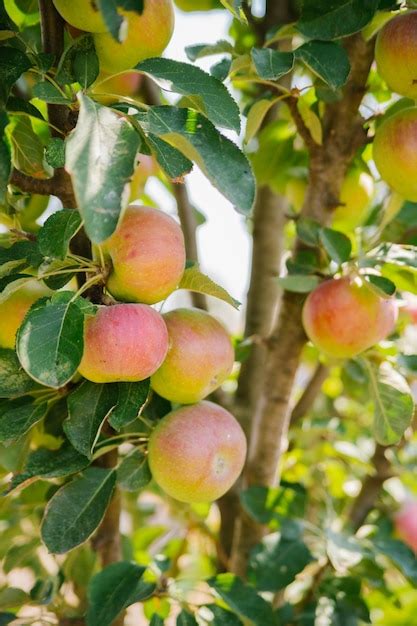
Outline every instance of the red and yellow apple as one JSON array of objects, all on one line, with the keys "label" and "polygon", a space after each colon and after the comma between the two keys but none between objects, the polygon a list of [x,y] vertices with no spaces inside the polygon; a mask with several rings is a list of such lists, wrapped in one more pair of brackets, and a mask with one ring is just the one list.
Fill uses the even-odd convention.
[{"label": "red and yellow apple", "polygon": [[169,312],[163,316],[168,329],[169,339],[169,347],[167,357],[161,366],[151,378],[152,388],[161,396],[173,402],[184,404],[194,403],[200,401],[220,386],[231,372],[234,361],[234,352],[230,337],[225,328],[214,318],[206,312],[195,309],[187,309],[183,308]]},{"label": "red and yellow apple", "polygon": [[395,517],[394,524],[396,532],[401,539],[405,543],[417,554],[417,501],[410,500],[404,504]]},{"label": "red and yellow apple", "polygon": [[107,283],[107,288],[112,295],[119,300],[152,304],[163,300],[177,287],[185,268],[185,252],[184,239],[181,228],[174,219],[161,211],[149,207],[129,205],[116,231],[102,245],[104,255],[109,257],[112,263],[112,268]]},{"label": "red and yellow apple", "polygon": [[373,154],[375,163],[383,180],[395,191],[406,199],[412,201],[417,202],[417,107],[411,107],[402,110],[386,119],[376,131],[373,146]]},{"label": "red and yellow apple", "polygon": [[149,177],[157,175],[159,168],[157,163],[153,156],[143,154],[139,154],[139,162],[135,169],[130,182],[130,202],[133,202],[139,199],[142,195],[144,191],[145,185]]},{"label": "red and yellow apple", "polygon": [[159,423],[150,435],[148,451],[149,466],[156,483],[170,496],[180,501],[193,503],[214,501],[226,493],[238,478],[242,470],[246,454],[246,440],[242,429],[234,416],[218,405],[206,401],[194,405],[183,407],[168,414]]},{"label": "red and yellow apple", "polygon": [[174,26],[174,12],[172,0],[144,0],[144,8],[142,14],[132,11],[127,11],[119,8],[119,13],[125,18],[126,34],[122,42],[117,42],[109,32],[94,34],[94,42],[100,65],[100,71],[113,74],[133,68],[141,61],[148,58],[160,56],[170,41]]},{"label": "red and yellow apple", "polygon": [[110,105],[118,99],[113,96],[126,96],[130,97],[136,94],[140,87],[142,80],[142,75],[136,72],[125,72],[111,76],[100,75],[92,87],[92,94],[100,96],[100,102]]},{"label": "red and yellow apple", "polygon": [[84,378],[97,383],[105,383],[122,381],[131,382],[144,380],[156,371],[165,358],[168,348],[168,332],[164,321],[161,315],[149,306],[141,304],[121,304],[110,306],[100,306],[96,314],[86,318],[84,329],[84,350],[82,359],[78,370]]},{"label": "red and yellow apple", "polygon": [[338,358],[352,358],[376,344],[388,336],[394,328],[398,313],[398,309],[394,299],[379,296],[359,278],[343,277],[345,278],[326,280],[308,295],[303,308],[303,324],[307,335],[316,347],[330,356]]},{"label": "red and yellow apple", "polygon": [[45,286],[36,280],[30,280],[7,298],[4,302],[0,303],[0,347],[3,348],[15,349],[15,340],[17,331],[30,307],[40,298],[51,295],[51,291]]},{"label": "red and yellow apple", "polygon": [[97,0],[53,0],[56,9],[68,24],[80,30],[95,33],[103,33],[107,31],[107,27],[101,14]]},{"label": "red and yellow apple", "polygon": [[385,24],[378,34],[376,42],[375,56],[379,73],[392,91],[412,99],[417,99],[417,11],[409,11],[398,15]]}]

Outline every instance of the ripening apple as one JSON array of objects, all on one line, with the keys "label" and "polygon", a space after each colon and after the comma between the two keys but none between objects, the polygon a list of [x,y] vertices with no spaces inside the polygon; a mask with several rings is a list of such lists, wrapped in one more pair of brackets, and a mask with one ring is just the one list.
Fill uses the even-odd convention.
[{"label": "ripening apple", "polygon": [[376,42],[375,56],[379,73],[391,90],[399,94],[417,100],[417,11],[410,11],[398,15],[384,25],[378,34]]},{"label": "ripening apple", "polygon": [[[374,181],[372,176],[358,167],[352,167],[348,171],[342,185],[340,195],[340,200],[341,204],[335,209],[332,218],[332,224],[334,228],[344,231],[353,229],[360,225],[366,218],[374,193]],[[304,203],[307,181],[305,178],[294,178],[289,180],[286,186],[285,194],[294,210],[299,213]]]},{"label": "ripening apple", "polygon": [[168,329],[169,339],[169,347],[166,359],[151,379],[152,388],[161,396],[173,402],[184,404],[190,404],[200,401],[220,386],[231,372],[234,361],[234,351],[229,334],[223,326],[214,318],[206,312],[195,309],[187,309],[183,308],[169,312],[163,316]]},{"label": "ripening apple", "polygon": [[183,407],[168,414],[160,421],[150,435],[148,451],[149,466],[156,482],[168,495],[180,501],[193,503],[214,501],[226,493],[238,478],[242,470],[246,454],[246,439],[242,429],[233,415],[218,405],[206,401],[194,405]]},{"label": "ripening apple", "polygon": [[53,0],[55,7],[62,17],[72,26],[83,31],[94,33],[103,33],[108,30],[100,11],[97,0]]},{"label": "ripening apple", "polygon": [[344,277],[337,279],[331,279],[324,282],[308,295],[303,308],[303,324],[307,335],[316,347],[330,356],[338,358],[352,358],[376,344],[388,336],[394,328],[398,313],[398,309],[394,299],[379,296],[359,278]]},{"label": "ripening apple", "polygon": [[133,68],[141,61],[148,58],[160,56],[170,41],[174,26],[174,12],[172,0],[144,0],[144,8],[142,14],[132,11],[127,11],[119,8],[119,13],[125,17],[126,36],[120,44],[109,32],[94,34],[94,42],[100,65],[100,70],[112,74]]},{"label": "ripening apple", "polygon": [[387,118],[376,131],[373,146],[373,154],[375,163],[383,180],[399,194],[409,201],[417,201],[417,106],[403,109]]},{"label": "ripening apple", "polygon": [[122,381],[133,382],[146,379],[157,370],[165,358],[168,348],[168,332],[164,321],[159,313],[147,305],[139,304],[119,304],[111,306],[99,306],[96,314],[86,318],[84,329],[84,352],[79,368],[81,375],[92,382],[105,383]]},{"label": "ripening apple", "polygon": [[107,283],[107,288],[112,295],[119,300],[152,304],[163,300],[177,287],[185,268],[185,252],[184,239],[181,228],[173,218],[159,210],[149,207],[130,205],[126,210],[117,229],[102,245],[103,253],[109,257],[112,263],[112,268]]},{"label": "ripening apple", "polygon": [[30,307],[39,299],[51,294],[49,289],[41,283],[36,280],[30,280],[7,298],[4,302],[0,303],[0,347],[3,348],[15,349],[15,340],[17,331]]},{"label": "ripening apple", "polygon": [[174,0],[176,5],[180,9],[185,12],[200,11],[206,11],[215,9],[224,8],[219,0]]},{"label": "ripening apple", "polygon": [[417,501],[412,501],[410,500],[404,504],[394,519],[395,530],[404,543],[405,543],[417,554]]}]

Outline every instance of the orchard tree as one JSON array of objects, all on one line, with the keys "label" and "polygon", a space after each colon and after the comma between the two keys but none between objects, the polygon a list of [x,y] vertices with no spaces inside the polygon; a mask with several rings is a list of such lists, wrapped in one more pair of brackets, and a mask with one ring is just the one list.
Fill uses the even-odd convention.
[{"label": "orchard tree", "polygon": [[[0,553],[0,623],[75,626],[169,625],[186,626],[342,626],[415,624],[417,608],[417,448],[413,433],[413,387],[417,373],[417,86],[417,11],[410,0],[266,0],[263,4],[242,0],[174,0],[130,0],[1,0],[0,7],[0,461],[2,487]],[[237,210],[253,239],[249,294],[242,305],[200,269],[196,233],[204,218],[187,195],[187,176],[196,166]],[[231,25],[227,39],[189,46],[185,63],[162,56],[175,28],[175,11],[198,12],[202,21],[213,8],[229,14]],[[215,297],[242,311],[242,331],[234,336],[209,312]],[[176,202],[177,216],[164,213],[145,183],[156,176]],[[177,289],[188,296],[190,307],[161,306]],[[197,61],[213,56],[210,72],[201,70]]]}]

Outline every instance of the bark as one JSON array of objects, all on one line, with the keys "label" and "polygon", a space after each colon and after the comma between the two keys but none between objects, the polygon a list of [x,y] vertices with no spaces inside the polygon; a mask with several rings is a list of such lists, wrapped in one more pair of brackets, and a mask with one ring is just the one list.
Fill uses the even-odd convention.
[{"label": "bark", "polygon": [[327,378],[329,371],[328,367],[320,363],[315,370],[309,382],[297,403],[294,407],[291,414],[290,425],[292,426],[299,422],[307,413],[309,411],[321,389],[322,384]]},{"label": "bark", "polygon": [[[327,106],[323,119],[323,144],[319,147],[308,135],[303,120],[295,114],[294,121],[310,152],[309,182],[302,216],[312,218],[324,225],[328,222],[332,211],[339,203],[340,190],[347,169],[355,153],[366,138],[362,119],[358,110],[366,88],[366,83],[373,57],[373,44],[365,42],[360,34],[349,38],[346,43],[352,67],[349,79],[341,101]],[[286,292],[283,297],[277,323],[268,343],[266,362],[266,374],[260,408],[256,416],[250,444],[250,451],[244,474],[246,485],[276,485],[279,476],[278,469],[280,457],[286,440],[289,418],[290,396],[305,339],[301,321],[303,298],[295,294]],[[237,522],[231,561],[232,571],[245,577],[248,557],[251,549],[262,537],[265,531],[261,525],[255,523],[242,511]],[[295,252],[303,247],[302,242],[296,241]]]}]

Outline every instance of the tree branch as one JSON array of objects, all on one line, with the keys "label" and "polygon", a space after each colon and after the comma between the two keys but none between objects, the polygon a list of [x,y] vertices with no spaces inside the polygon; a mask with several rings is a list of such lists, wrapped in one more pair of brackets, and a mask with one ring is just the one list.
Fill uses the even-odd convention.
[{"label": "tree branch", "polygon": [[283,101],[287,104],[299,134],[302,138],[307,148],[312,152],[320,148],[319,144],[315,141],[303,119],[298,108],[298,97],[294,96],[290,96]]},{"label": "tree branch", "polygon": [[[276,326],[269,340],[263,396],[252,434],[251,448],[245,471],[245,478],[248,485],[273,485],[278,479],[278,465],[288,430],[290,397],[305,338],[301,320],[301,312],[304,299],[297,294],[285,292],[283,298]],[[328,223],[332,210],[337,206],[343,181],[348,167],[359,145],[359,138],[363,138],[362,121],[358,109],[365,91],[367,79],[373,58],[373,44],[365,42],[360,34],[349,38],[347,43],[352,69],[341,101],[328,106],[324,118],[323,147],[310,153],[309,182],[301,216],[316,219],[322,224]],[[250,520],[242,510],[238,523],[231,560],[233,572],[245,576],[248,556],[251,549],[263,536],[264,528]],[[303,247],[302,241],[296,241],[295,252]]]},{"label": "tree branch", "polygon": [[320,390],[323,383],[327,378],[329,371],[328,367],[321,363],[319,363],[305,389],[297,403],[292,410],[290,421],[291,426],[295,425],[299,420],[303,418],[312,406]]}]

